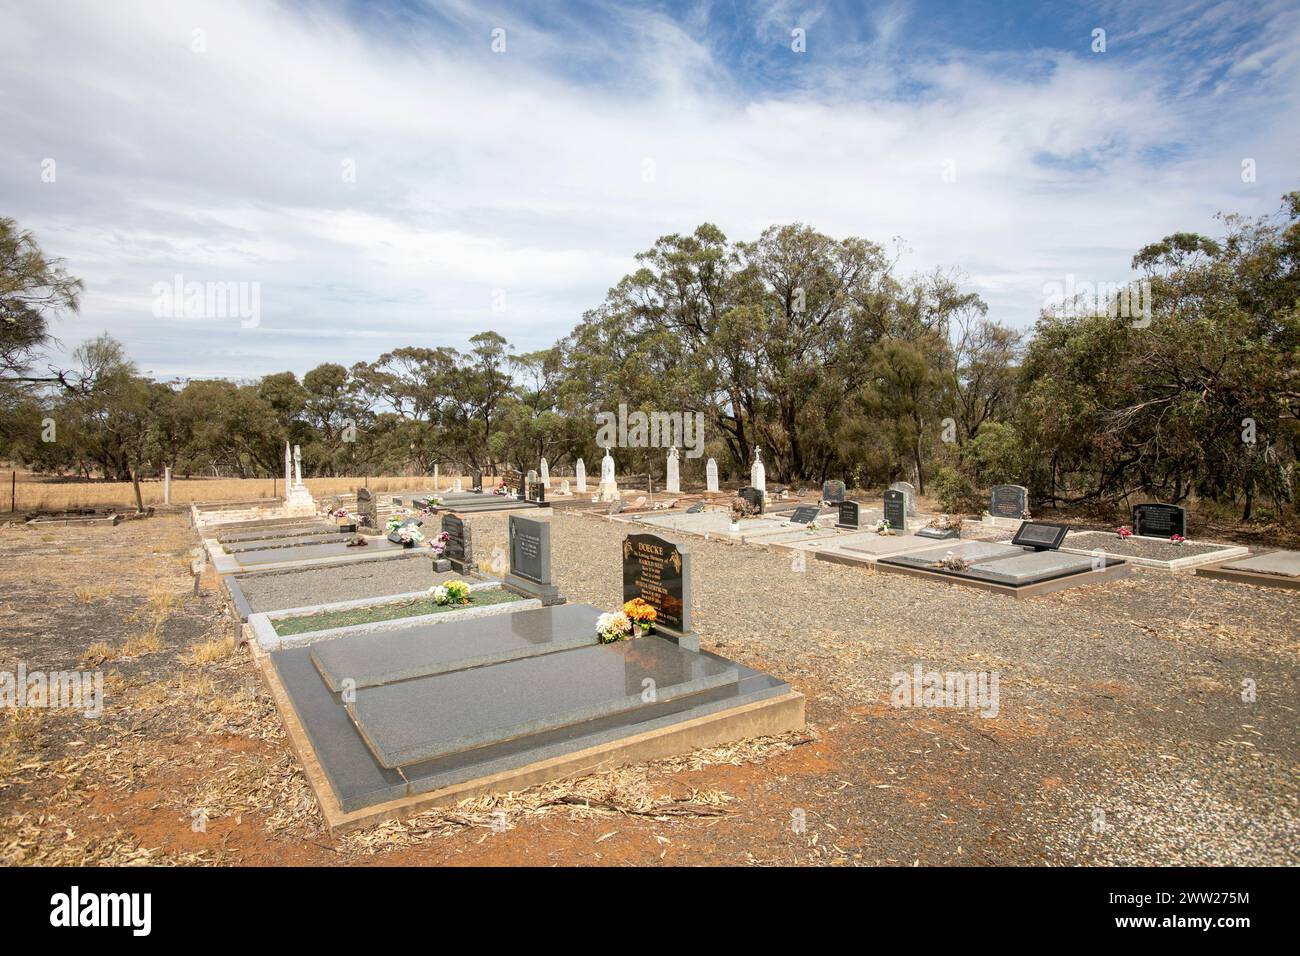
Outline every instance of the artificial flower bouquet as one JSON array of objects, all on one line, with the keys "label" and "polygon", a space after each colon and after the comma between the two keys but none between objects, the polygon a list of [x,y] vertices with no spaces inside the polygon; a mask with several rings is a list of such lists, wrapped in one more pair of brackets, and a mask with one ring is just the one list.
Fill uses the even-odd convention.
[{"label": "artificial flower bouquet", "polygon": [[621,612],[608,612],[599,616],[596,623],[596,631],[601,644],[606,644],[616,642],[630,638],[633,634],[634,625],[628,615]]},{"label": "artificial flower bouquet", "polygon": [[1117,535],[1122,539],[1124,539],[1132,536],[1133,532],[1126,526],[1122,526],[1116,529]]},{"label": "artificial flower bouquet", "polygon": [[439,558],[443,557],[446,551],[450,537],[449,532],[443,531],[434,537],[429,543],[435,558]]},{"label": "artificial flower bouquet", "polygon": [[441,585],[437,585],[430,589],[430,594],[435,604],[439,606],[453,606],[470,604],[470,587],[465,581],[453,580]]},{"label": "artificial flower bouquet", "polygon": [[1170,543],[1176,545],[1181,545],[1185,543],[1186,539],[1183,535],[1175,533],[1170,538]]},{"label": "artificial flower bouquet", "polygon": [[403,545],[409,547],[417,545],[424,540],[424,536],[417,526],[412,525],[408,526],[400,526],[397,532],[399,542]]},{"label": "artificial flower bouquet", "polygon": [[635,598],[623,604],[623,613],[643,635],[649,634],[652,626],[657,618],[657,609],[641,598]]}]

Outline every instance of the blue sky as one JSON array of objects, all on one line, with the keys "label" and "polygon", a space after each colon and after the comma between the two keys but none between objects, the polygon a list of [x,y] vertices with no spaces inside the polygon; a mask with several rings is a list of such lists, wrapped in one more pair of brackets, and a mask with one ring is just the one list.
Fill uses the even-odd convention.
[{"label": "blue sky", "polygon": [[[1295,3],[1073,4],[955,2],[612,4],[376,3],[0,2],[0,214],[15,217],[88,283],[82,311],[54,326],[68,347],[105,329],[125,342],[142,369],[160,376],[253,376],[288,368],[300,373],[323,361],[358,362],[400,345],[464,345],[472,334],[494,327],[522,351],[546,347],[565,334],[658,236],[714,221],[732,238],[752,239],[769,224],[795,221],[888,244],[899,236],[900,272],[957,269],[1003,322],[1031,325],[1051,281],[1123,281],[1134,250],[1174,230],[1215,231],[1215,212],[1270,213],[1300,179],[1300,10]],[[157,303],[179,275],[184,283],[256,283],[257,322],[233,314],[171,315]],[[805,30],[805,52],[792,50],[792,30]],[[1093,51],[1095,29],[1105,30],[1105,52]],[[1244,160],[1254,161],[1255,181],[1242,181]],[[493,49],[493,30],[504,30],[505,50]]]}]

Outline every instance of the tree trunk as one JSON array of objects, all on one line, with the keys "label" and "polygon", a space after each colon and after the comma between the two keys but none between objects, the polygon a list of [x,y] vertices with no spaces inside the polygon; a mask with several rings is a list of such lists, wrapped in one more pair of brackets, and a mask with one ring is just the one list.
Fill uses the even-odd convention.
[{"label": "tree trunk", "polygon": [[143,513],[144,509],[137,470],[133,468],[130,471],[131,480],[137,507],[137,513]]}]

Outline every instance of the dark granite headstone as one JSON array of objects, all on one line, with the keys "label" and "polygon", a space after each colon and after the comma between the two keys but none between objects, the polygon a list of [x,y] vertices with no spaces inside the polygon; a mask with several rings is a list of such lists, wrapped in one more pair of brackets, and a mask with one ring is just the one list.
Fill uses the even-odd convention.
[{"label": "dark granite headstone", "polygon": [[840,501],[838,505],[838,513],[837,526],[843,528],[858,529],[860,525],[859,504],[853,501]]},{"label": "dark granite headstone", "polygon": [[822,500],[831,503],[839,504],[844,501],[845,497],[846,487],[844,482],[839,480],[831,480],[823,483],[822,494]]},{"label": "dark granite headstone", "polygon": [[993,517],[1017,519],[1023,519],[1028,508],[1027,489],[1018,485],[994,485],[990,493],[990,513]]},{"label": "dark granite headstone", "polygon": [[483,493],[483,474],[482,470],[478,468],[471,469],[471,491],[477,493]]},{"label": "dark granite headstone", "polygon": [[791,523],[807,524],[815,520],[818,514],[819,510],[816,506],[800,506],[795,509],[790,518]]},{"label": "dark granite headstone", "polygon": [[551,581],[551,528],[549,522],[531,519],[516,515],[510,515],[508,525],[509,571],[503,582],[510,588],[527,596],[541,599],[546,606],[565,602]]},{"label": "dark granite headstone", "polygon": [[906,496],[902,491],[891,489],[884,492],[884,517],[892,530],[901,531],[906,529]]},{"label": "dark granite headstone", "polygon": [[357,490],[357,508],[358,522],[361,527],[373,529],[378,528],[377,507],[372,494],[369,489],[364,487]]},{"label": "dark granite headstone", "polygon": [[449,535],[444,556],[451,564],[452,569],[460,575],[473,570],[472,538],[470,528],[459,515],[451,514],[443,514],[441,524],[441,530]]},{"label": "dark granite headstone", "polygon": [[1069,530],[1067,525],[1027,521],[1022,523],[1013,538],[1011,543],[1018,546],[1035,548],[1037,550],[1055,550],[1059,548]]},{"label": "dark granite headstone", "polygon": [[698,640],[691,623],[690,554],[681,546],[652,534],[631,534],[626,537],[623,546],[623,602],[640,597],[657,610],[656,632],[694,650],[698,650]]},{"label": "dark granite headstone", "polygon": [[765,509],[765,504],[763,492],[753,487],[745,487],[740,489],[739,496],[744,499],[755,509],[757,514],[762,514]]},{"label": "dark granite headstone", "polygon": [[527,496],[528,500],[536,502],[545,502],[545,485],[540,481],[533,481],[528,484],[528,491]]},{"label": "dark granite headstone", "polygon": [[1155,537],[1168,538],[1175,534],[1186,536],[1186,523],[1185,510],[1182,506],[1151,503],[1137,505],[1132,508],[1132,520],[1134,534]]}]

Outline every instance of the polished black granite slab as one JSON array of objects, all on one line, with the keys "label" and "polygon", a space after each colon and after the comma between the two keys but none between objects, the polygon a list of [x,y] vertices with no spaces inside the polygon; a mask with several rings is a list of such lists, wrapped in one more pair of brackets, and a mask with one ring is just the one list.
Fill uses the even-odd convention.
[{"label": "polished black granite slab", "polygon": [[320,763],[344,811],[348,812],[404,796],[407,792],[406,780],[400,773],[380,766],[358,733],[339,699],[326,688],[311,660],[308,648],[293,648],[273,653],[273,662],[301,723],[309,736]]},{"label": "polished black granite slab", "polygon": [[516,738],[391,770],[380,767],[347,715],[339,695],[330,692],[311,660],[309,647],[297,647],[273,652],[272,660],[330,784],[344,812],[351,812],[402,796],[426,792],[537,762],[787,693],[789,685],[770,676],[703,651],[700,655],[736,668],[738,679],[735,683],[528,736]]},{"label": "polished black granite slab", "polygon": [[653,636],[607,645],[598,645],[359,690],[347,708],[381,766],[398,767],[485,745],[635,709],[649,702],[642,697],[650,692],[654,701],[665,701],[737,681],[736,666]]},{"label": "polished black granite slab", "polygon": [[311,655],[327,684],[334,691],[341,690],[348,679],[352,687],[359,689],[596,644],[595,623],[601,612],[590,605],[560,605],[447,623],[424,623],[314,644]]}]

